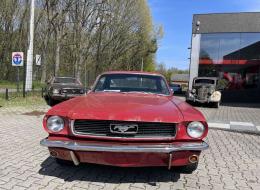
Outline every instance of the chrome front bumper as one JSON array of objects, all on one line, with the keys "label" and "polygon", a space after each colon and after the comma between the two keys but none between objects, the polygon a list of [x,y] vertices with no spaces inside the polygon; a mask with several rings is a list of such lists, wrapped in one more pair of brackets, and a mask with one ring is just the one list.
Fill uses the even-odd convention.
[{"label": "chrome front bumper", "polygon": [[68,99],[76,97],[82,96],[85,94],[53,94],[51,97],[54,99],[60,100],[61,99]]},{"label": "chrome front bumper", "polygon": [[163,145],[109,145],[105,144],[101,145],[99,144],[92,144],[88,143],[88,144],[76,142],[74,141],[52,141],[47,139],[43,139],[40,143],[42,146],[56,148],[63,148],[75,151],[87,151],[108,152],[119,152],[140,153],[170,153],[176,151],[201,151],[206,149],[209,147],[207,143],[203,141],[201,142],[180,142],[171,144]]}]

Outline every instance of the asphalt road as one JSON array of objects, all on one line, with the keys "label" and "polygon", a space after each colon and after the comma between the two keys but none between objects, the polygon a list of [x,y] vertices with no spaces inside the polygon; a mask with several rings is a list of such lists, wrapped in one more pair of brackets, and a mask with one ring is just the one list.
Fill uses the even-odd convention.
[{"label": "asphalt road", "polygon": [[[84,164],[77,167],[62,167],[56,164],[52,157],[50,159],[47,149],[39,145],[39,141],[47,135],[41,127],[42,115],[48,108],[47,106],[29,108],[0,108],[0,189],[85,189],[102,189],[107,190],[112,189],[123,190],[130,189],[134,190],[151,189],[160,189],[164,190],[171,189],[239,189],[244,190],[251,189],[260,190],[260,136],[216,130],[210,130],[206,140],[209,144],[210,148],[202,153],[199,165],[198,170],[192,174],[184,174],[177,171],[168,171],[167,168],[122,168]],[[30,111],[38,111],[33,113]]]}]

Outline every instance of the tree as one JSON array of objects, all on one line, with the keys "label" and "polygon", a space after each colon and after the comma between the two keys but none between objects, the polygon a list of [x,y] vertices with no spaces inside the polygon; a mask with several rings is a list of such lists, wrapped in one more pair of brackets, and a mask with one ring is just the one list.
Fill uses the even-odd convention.
[{"label": "tree", "polygon": [[173,67],[172,67],[168,69],[166,67],[163,63],[161,63],[157,65],[156,71],[159,73],[160,73],[165,76],[165,77],[168,82],[171,82],[171,77],[175,74],[187,74],[190,72],[187,70],[183,70]]},{"label": "tree", "polygon": [[[34,51],[42,55],[41,80],[43,82],[52,75],[67,76],[73,76],[86,81],[86,73],[91,73],[93,79],[102,72],[108,70],[140,70],[142,59],[144,62],[144,70],[149,71],[155,70],[155,65],[154,56],[158,47],[157,42],[163,36],[162,27],[154,27],[148,5],[146,0],[42,0],[36,0],[35,42]],[[13,69],[10,65],[10,54],[19,43],[19,51],[26,52],[28,43],[27,40],[30,0],[3,0],[0,6],[0,79],[14,80]]]}]

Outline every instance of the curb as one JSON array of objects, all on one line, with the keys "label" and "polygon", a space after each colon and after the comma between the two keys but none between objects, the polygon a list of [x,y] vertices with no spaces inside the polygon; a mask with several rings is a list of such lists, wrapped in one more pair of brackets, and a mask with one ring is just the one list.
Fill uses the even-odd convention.
[{"label": "curb", "polygon": [[253,134],[260,135],[260,126],[257,126],[250,122],[241,122],[231,121],[228,123],[214,122],[208,121],[209,130],[210,129],[215,129],[228,131],[242,133]]}]

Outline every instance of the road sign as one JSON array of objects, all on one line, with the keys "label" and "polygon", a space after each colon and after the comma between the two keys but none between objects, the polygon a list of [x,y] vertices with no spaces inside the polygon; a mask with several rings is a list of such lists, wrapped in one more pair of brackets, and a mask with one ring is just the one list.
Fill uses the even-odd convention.
[{"label": "road sign", "polygon": [[24,56],[23,52],[12,52],[12,66],[23,66],[24,60]]},{"label": "road sign", "polygon": [[41,55],[36,54],[36,64],[37,66],[41,66]]}]

